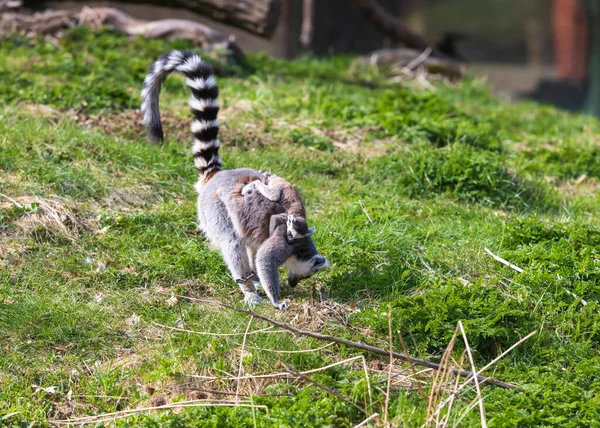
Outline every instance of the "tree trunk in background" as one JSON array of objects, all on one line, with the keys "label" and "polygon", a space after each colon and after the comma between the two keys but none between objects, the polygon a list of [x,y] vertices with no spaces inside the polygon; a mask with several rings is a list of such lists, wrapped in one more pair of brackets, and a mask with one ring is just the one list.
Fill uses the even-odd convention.
[{"label": "tree trunk in background", "polygon": [[586,102],[586,113],[593,116],[600,118],[600,0],[588,0],[588,9],[590,36],[589,40],[588,71],[588,77],[589,81],[588,88],[588,92]]},{"label": "tree trunk in background", "polygon": [[[586,42],[588,38],[587,29],[587,23],[585,17],[583,1],[567,0],[554,0],[553,5],[554,43],[555,60],[557,75],[558,79],[568,80],[573,83],[577,84],[581,84],[585,78],[586,72],[586,55],[587,49]],[[591,4],[597,2],[593,1],[588,2]]]},{"label": "tree trunk in background", "polygon": [[[423,51],[431,46],[430,42],[422,35],[412,30],[406,23],[387,12],[382,6],[378,4],[376,0],[352,0],[355,7],[359,9],[364,18],[372,24],[384,34],[405,45],[412,48]],[[439,53],[434,48],[434,53]]]},{"label": "tree trunk in background", "polygon": [[[200,14],[216,21],[225,23],[263,37],[270,38],[273,34],[279,20],[280,10],[280,0],[158,0],[119,0],[124,3],[151,4],[188,10]],[[26,7],[35,6],[40,0],[29,0],[24,2]],[[75,0],[84,2],[87,0]]]}]

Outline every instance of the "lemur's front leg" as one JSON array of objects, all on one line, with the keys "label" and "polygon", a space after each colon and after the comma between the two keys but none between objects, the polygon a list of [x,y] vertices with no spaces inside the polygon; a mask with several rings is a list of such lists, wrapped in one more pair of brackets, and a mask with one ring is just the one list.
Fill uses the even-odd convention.
[{"label": "lemur's front leg", "polygon": [[260,246],[256,255],[256,270],[261,283],[265,291],[273,306],[279,309],[286,309],[290,307],[287,302],[279,302],[279,268],[292,254],[292,246],[286,241],[286,227],[284,222],[283,225],[278,226],[272,235]]}]

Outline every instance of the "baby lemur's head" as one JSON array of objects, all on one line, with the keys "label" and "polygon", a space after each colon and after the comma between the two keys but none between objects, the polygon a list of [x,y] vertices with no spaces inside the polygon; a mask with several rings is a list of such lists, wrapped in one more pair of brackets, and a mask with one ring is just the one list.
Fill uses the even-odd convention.
[{"label": "baby lemur's head", "polygon": [[287,220],[287,238],[289,242],[299,239],[301,239],[314,233],[315,231],[315,227],[309,227],[306,221],[303,217],[292,215],[288,215]]}]

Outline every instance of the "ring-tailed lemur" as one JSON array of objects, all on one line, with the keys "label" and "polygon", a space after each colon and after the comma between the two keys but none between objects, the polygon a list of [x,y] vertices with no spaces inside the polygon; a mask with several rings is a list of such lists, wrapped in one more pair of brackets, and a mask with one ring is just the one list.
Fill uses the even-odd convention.
[{"label": "ring-tailed lemur", "polygon": [[[244,237],[238,233],[221,195],[241,194],[241,189],[247,184],[263,178],[263,173],[252,169],[223,170],[221,159],[218,154],[219,146],[217,117],[219,106],[217,101],[218,91],[212,68],[191,51],[172,51],[160,57],[151,67],[142,91],[142,109],[149,138],[153,141],[163,140],[163,134],[159,110],[159,96],[162,85],[169,73],[178,71],[184,74],[192,95],[189,104],[194,118],[190,126],[194,137],[192,152],[199,179],[195,187],[198,193],[197,204],[199,226],[211,243],[219,249],[233,277],[239,285],[248,303],[255,304],[261,301],[253,282],[253,264],[248,255],[257,252],[256,265],[258,276],[273,305],[282,309],[287,307],[287,302],[279,303],[278,264],[281,258],[278,234],[268,235],[271,215],[284,213],[284,208],[276,202],[265,203],[267,199],[257,194],[246,201],[236,213],[246,230]],[[291,254],[283,262],[288,270],[290,284],[295,284],[301,279],[310,277],[329,264],[318,252],[310,235],[293,245]]]},{"label": "ring-tailed lemur", "polygon": [[309,227],[305,219],[306,215],[305,210],[300,197],[293,185],[280,177],[273,174],[265,174],[264,183],[258,179],[244,186],[241,193],[243,197],[257,191],[270,201],[281,203],[285,210],[285,213],[272,216],[270,229],[271,233],[280,222],[285,222],[287,225],[287,237],[288,241],[298,240],[307,236],[315,232],[315,228]]}]

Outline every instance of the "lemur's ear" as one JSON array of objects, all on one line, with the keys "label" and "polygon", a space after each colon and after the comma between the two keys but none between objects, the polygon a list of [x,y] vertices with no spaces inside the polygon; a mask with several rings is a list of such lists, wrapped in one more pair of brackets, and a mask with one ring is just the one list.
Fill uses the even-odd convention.
[{"label": "lemur's ear", "polygon": [[307,233],[304,235],[307,236],[312,234],[317,230],[314,227],[309,227]]}]

